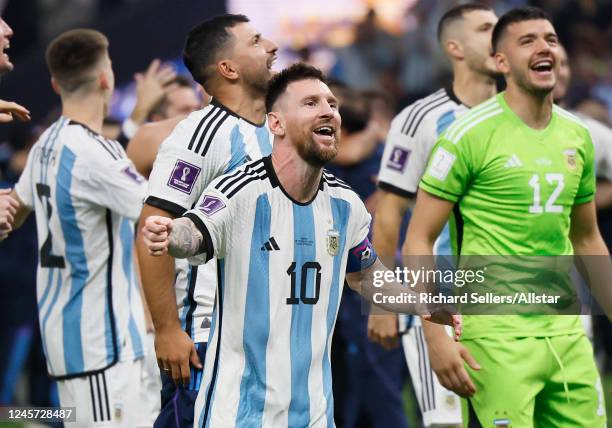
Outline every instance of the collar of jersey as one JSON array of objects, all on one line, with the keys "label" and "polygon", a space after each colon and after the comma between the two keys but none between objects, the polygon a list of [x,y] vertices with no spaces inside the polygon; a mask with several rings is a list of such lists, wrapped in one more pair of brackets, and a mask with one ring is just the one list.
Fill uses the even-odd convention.
[{"label": "collar of jersey", "polygon": [[324,175],[322,174],[320,182],[317,191],[314,195],[309,201],[305,202],[300,202],[292,198],[286,191],[282,186],[274,170],[272,162],[271,155],[269,155],[263,158],[264,166],[267,172],[268,177],[273,188],[274,187],[278,187],[282,191],[285,196],[295,204],[302,206],[310,205],[316,198],[319,192],[323,190],[324,186]]},{"label": "collar of jersey", "polygon": [[264,120],[261,124],[257,124],[239,115],[221,103],[213,97],[214,98],[211,98],[210,104],[215,106],[225,111],[231,115],[244,121],[256,127],[262,127],[266,125],[266,121],[264,117]]},{"label": "collar of jersey", "polygon": [[76,125],[80,126],[84,128],[90,132],[96,135],[101,136],[101,134],[91,129],[91,128],[84,124],[79,122],[72,119],[66,118],[69,120],[68,125]]},{"label": "collar of jersey", "polygon": [[504,110],[504,111],[515,123],[519,129],[530,137],[538,140],[542,140],[548,137],[553,132],[556,121],[556,114],[552,111],[551,119],[548,124],[544,129],[539,130],[532,128],[525,124],[521,118],[509,107],[504,97],[505,91],[497,95],[498,102]]}]

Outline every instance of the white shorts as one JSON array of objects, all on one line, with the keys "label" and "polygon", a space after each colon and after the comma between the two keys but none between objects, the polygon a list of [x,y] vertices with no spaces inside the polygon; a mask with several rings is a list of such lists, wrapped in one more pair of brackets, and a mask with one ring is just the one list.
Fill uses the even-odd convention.
[{"label": "white shorts", "polygon": [[145,358],[141,358],[136,360],[120,362],[102,372],[95,374],[57,382],[60,404],[64,407],[76,407],[76,423],[69,423],[70,428],[101,427],[112,427],[131,428],[152,427],[159,410],[160,402],[159,391],[153,396],[147,386],[149,382]]},{"label": "white shorts", "polygon": [[[407,333],[402,336],[402,343],[415,394],[422,414],[424,426],[428,428],[439,428],[460,425],[462,421],[460,397],[441,386],[430,365],[429,358],[420,317],[413,317],[413,323]],[[451,330],[447,329],[448,334],[452,334]]]}]

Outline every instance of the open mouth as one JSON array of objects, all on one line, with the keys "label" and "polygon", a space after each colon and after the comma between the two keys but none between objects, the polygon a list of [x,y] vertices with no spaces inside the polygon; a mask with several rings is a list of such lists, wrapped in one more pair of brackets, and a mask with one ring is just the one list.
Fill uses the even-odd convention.
[{"label": "open mouth", "polygon": [[1,52],[4,58],[8,60],[8,54],[6,52],[10,47],[10,42],[8,42],[2,47],[0,52]]},{"label": "open mouth", "polygon": [[544,59],[536,61],[532,64],[530,68],[534,71],[539,74],[547,74],[552,72],[553,68],[553,61],[550,59]]},{"label": "open mouth", "polygon": [[272,69],[272,67],[276,60],[277,59],[276,56],[273,56],[272,58],[267,61],[267,67],[268,69]]},{"label": "open mouth", "polygon": [[326,125],[314,129],[313,132],[318,135],[326,137],[330,137],[334,136],[335,132],[335,130],[332,126]]}]

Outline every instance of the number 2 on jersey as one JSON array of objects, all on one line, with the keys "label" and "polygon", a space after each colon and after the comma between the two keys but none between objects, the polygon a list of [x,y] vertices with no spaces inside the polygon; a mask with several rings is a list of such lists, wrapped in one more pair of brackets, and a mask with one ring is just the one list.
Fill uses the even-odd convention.
[{"label": "number 2 on jersey", "polygon": [[[49,227],[47,237],[40,249],[40,263],[41,267],[58,268],[64,268],[65,264],[64,257],[52,254],[52,235]],[[40,183],[36,183],[37,194],[43,206],[47,216],[47,221],[50,221],[52,213],[52,207],[49,201],[50,196],[50,186]]]},{"label": "number 2 on jersey", "polygon": [[554,205],[564,187],[564,178],[563,174],[557,173],[547,173],[545,176],[546,181],[551,185],[556,182],[557,183],[555,188],[547,200],[544,208],[541,204],[541,193],[540,178],[538,174],[534,174],[528,183],[533,189],[533,203],[529,208],[529,212],[532,213],[537,214],[545,212],[550,213],[560,213],[564,210],[561,205]]}]

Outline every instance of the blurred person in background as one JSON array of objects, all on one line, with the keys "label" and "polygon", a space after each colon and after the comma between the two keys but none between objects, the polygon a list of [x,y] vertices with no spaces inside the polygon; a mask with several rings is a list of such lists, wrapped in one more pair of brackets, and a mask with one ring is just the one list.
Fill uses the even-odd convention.
[{"label": "blurred person in background", "polygon": [[199,95],[191,81],[183,76],[177,76],[166,85],[166,93],[151,112],[148,118],[149,122],[141,126],[129,142],[126,150],[128,155],[135,165],[139,173],[148,178],[152,169],[159,148],[165,138],[169,135],[176,125],[190,113],[207,106],[211,98],[202,90]]},{"label": "blurred person in background", "polygon": [[[225,14],[203,21],[188,33],[183,54],[185,64],[194,78],[213,98],[208,106],[191,114],[178,123],[161,145],[149,177],[149,192],[141,214],[141,221],[152,215],[179,217],[194,206],[203,190],[214,178],[234,170],[249,160],[258,159],[271,153],[272,137],[266,123],[265,97],[278,47],[253,27],[245,15]],[[193,425],[194,404],[202,383],[203,369],[202,365],[206,352],[217,285],[216,263],[199,266],[189,266],[185,260],[175,260],[172,256],[152,257],[141,239],[137,239],[137,246],[143,286],[155,326],[155,345],[158,362],[162,373],[162,408],[154,427],[185,427]]]},{"label": "blurred person in background", "polygon": [[[404,218],[414,201],[418,185],[438,136],[450,125],[470,108],[486,100],[496,93],[495,78],[498,74],[491,53],[491,34],[497,18],[492,9],[479,3],[467,3],[448,10],[441,18],[438,25],[438,40],[453,69],[453,81],[451,87],[439,90],[403,109],[393,120],[387,139],[378,177],[380,192],[378,212],[374,219],[373,242],[378,253],[390,264],[395,258],[399,246]],[[407,318],[400,317],[402,324],[408,323],[408,332],[401,337],[407,362],[425,426],[430,427],[459,426],[462,421],[459,397],[441,386],[429,363],[428,351],[424,342],[421,322],[418,317]],[[369,317],[368,333],[371,339],[388,349],[397,347],[399,327],[397,314],[384,315],[377,312]],[[436,242],[435,255],[451,255],[449,231],[447,225]]]},{"label": "blurred person in background", "polygon": [[[346,286],[342,293],[332,350],[332,376],[334,380],[335,412],[336,424],[345,428],[356,428],[365,424],[372,427],[408,427],[401,394],[405,378],[404,354],[399,349],[388,351],[367,339],[367,316],[362,312],[367,306],[359,294]],[[336,157],[326,166],[327,170],[350,185],[364,203],[369,213],[375,215],[376,176],[384,148],[384,142],[393,114],[393,104],[385,94],[377,92],[365,92],[353,89],[336,82],[330,88],[339,101],[339,112],[342,119],[341,132],[342,137]]]},{"label": "blurred person in background", "polygon": [[135,135],[138,130],[149,118],[152,113],[162,104],[169,90],[173,89],[177,74],[171,65],[163,65],[159,59],[154,59],[145,72],[135,73],[134,78],[136,85],[136,102],[129,117],[124,120],[118,128],[116,125],[116,120],[112,118],[105,118],[102,134],[107,138],[118,141],[125,148],[129,140]]},{"label": "blurred person in background", "polygon": [[[580,117],[591,133],[595,154],[595,170],[597,178],[595,201],[598,212],[598,223],[603,238],[609,249],[612,248],[612,128],[590,116],[574,109],[573,113]],[[594,340],[596,351],[601,350],[605,352],[597,352],[597,359],[603,372],[612,371],[612,325],[609,320],[602,316],[593,317],[592,322],[590,316],[582,316],[588,336]],[[571,69],[565,48],[561,47],[560,54],[558,78],[553,94],[554,99],[560,106],[565,107],[565,96],[571,81]]]},{"label": "blurred person in background", "polygon": [[42,134],[30,153],[24,170],[11,195],[20,203],[14,218],[14,226],[19,227],[31,212],[35,210],[40,254],[37,275],[39,321],[49,372],[57,381],[61,406],[76,407],[76,426],[88,427],[101,423],[118,427],[151,426],[158,400],[147,389],[144,312],[132,261],[134,226],[146,188],[146,181],[137,174],[118,142],[105,139],[100,133],[114,87],[114,78],[106,37],[95,30],[77,29],[59,35],[48,47],[46,57],[54,90],[61,96],[62,116]]}]

